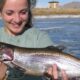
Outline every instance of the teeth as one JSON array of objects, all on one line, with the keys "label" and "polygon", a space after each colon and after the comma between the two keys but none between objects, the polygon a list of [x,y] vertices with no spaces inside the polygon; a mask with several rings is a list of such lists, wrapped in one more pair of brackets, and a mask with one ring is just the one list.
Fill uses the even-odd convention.
[{"label": "teeth", "polygon": [[20,27],[21,24],[11,24],[15,27]]},{"label": "teeth", "polygon": [[15,27],[19,27],[19,25],[15,24],[11,24]]}]

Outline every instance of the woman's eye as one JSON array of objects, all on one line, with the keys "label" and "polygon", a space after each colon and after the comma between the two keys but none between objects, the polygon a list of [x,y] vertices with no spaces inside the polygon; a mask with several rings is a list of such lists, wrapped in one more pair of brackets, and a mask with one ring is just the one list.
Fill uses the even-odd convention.
[{"label": "woman's eye", "polygon": [[25,14],[26,14],[26,11],[23,11],[20,13]]},{"label": "woman's eye", "polygon": [[7,15],[11,16],[13,13],[11,10],[10,12],[6,12]]},{"label": "woman's eye", "polygon": [[7,13],[8,16],[9,14],[9,16],[13,14],[11,13]]},{"label": "woman's eye", "polygon": [[21,11],[22,14],[24,14],[28,13],[28,9]]}]

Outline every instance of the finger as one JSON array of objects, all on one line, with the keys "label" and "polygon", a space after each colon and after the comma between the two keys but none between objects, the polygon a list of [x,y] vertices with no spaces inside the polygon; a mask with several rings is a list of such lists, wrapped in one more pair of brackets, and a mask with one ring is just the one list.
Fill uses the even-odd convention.
[{"label": "finger", "polygon": [[66,70],[62,70],[61,72],[62,74],[62,80],[68,80],[68,77],[65,71]]},{"label": "finger", "polygon": [[7,67],[4,63],[1,63],[0,66],[0,80],[1,80],[5,77],[6,73]]},{"label": "finger", "polygon": [[2,61],[0,61],[0,66],[2,63]]},{"label": "finger", "polygon": [[53,66],[52,73],[54,80],[58,79],[58,74],[57,65],[55,63]]},{"label": "finger", "polygon": [[48,72],[49,75],[52,75],[52,67],[50,67],[47,72]]}]

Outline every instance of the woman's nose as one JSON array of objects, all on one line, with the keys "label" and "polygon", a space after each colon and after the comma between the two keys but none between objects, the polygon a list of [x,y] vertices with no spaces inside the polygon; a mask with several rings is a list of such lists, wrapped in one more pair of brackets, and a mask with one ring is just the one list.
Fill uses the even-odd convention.
[{"label": "woman's nose", "polygon": [[14,22],[15,21],[17,23],[21,22],[21,18],[19,14],[15,14]]}]

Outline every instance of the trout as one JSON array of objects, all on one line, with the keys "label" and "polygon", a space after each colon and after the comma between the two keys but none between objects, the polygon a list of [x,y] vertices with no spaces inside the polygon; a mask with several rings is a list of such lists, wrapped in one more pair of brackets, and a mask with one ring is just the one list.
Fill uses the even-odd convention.
[{"label": "trout", "polygon": [[[40,76],[40,75],[44,75],[45,72],[46,74],[47,69],[54,64],[57,64],[58,67],[59,77],[61,77],[61,71],[63,68],[66,72],[69,78],[70,77],[80,77],[80,59],[75,57],[76,56],[72,56],[70,53],[66,53],[59,49],[55,47],[41,48],[26,48],[15,46],[13,47],[15,48],[11,47],[14,45],[9,45],[12,46],[9,48],[12,48],[12,52],[11,50],[10,52],[8,48],[3,48],[3,56],[4,54],[3,59],[3,61],[7,61],[7,59],[11,60],[9,61],[10,63],[8,64],[12,64],[17,66],[21,69],[24,70],[26,74]],[[12,53],[12,55],[13,53],[13,59],[11,59],[12,56],[8,55],[7,56],[6,58],[5,55],[6,53],[9,54]]]}]

